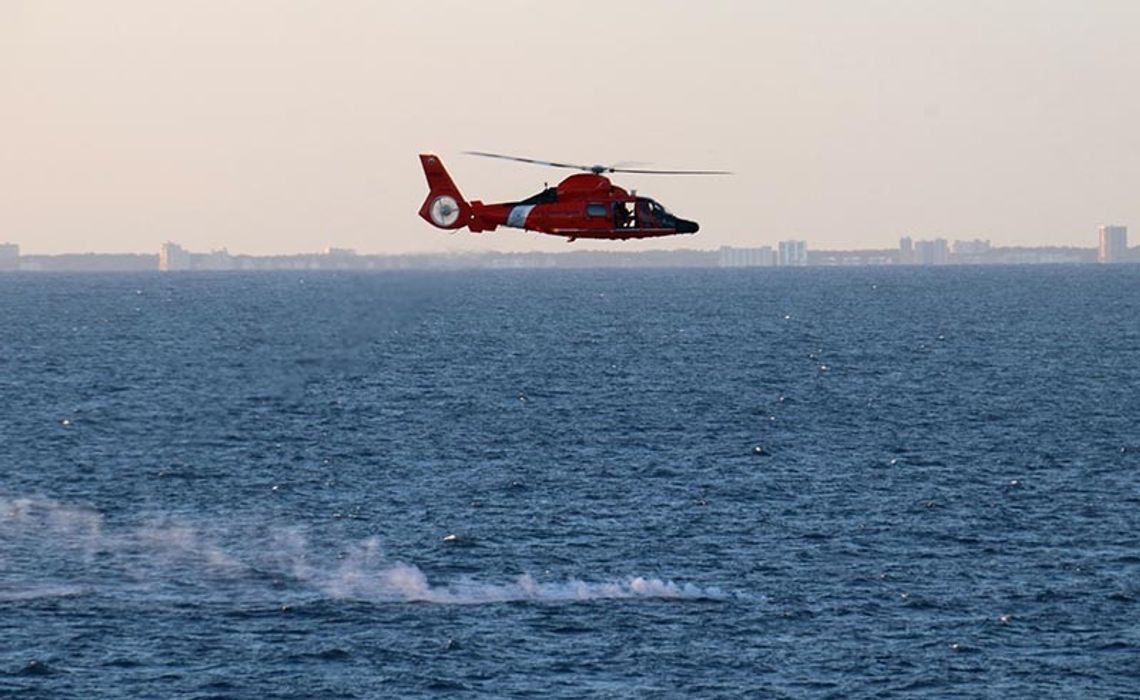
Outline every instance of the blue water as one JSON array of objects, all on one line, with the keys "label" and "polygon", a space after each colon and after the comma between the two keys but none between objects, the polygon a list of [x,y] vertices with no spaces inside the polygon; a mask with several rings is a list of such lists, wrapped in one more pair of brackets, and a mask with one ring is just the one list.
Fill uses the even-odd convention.
[{"label": "blue water", "polygon": [[1008,268],[61,275],[0,274],[0,696],[24,698],[162,697],[355,698],[439,695],[502,697],[1139,697],[1140,635],[1140,265]]}]

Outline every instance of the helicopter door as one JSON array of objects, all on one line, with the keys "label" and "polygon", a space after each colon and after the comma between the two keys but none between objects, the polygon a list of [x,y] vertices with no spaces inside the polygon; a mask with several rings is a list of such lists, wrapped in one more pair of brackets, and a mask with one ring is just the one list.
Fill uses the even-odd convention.
[{"label": "helicopter door", "polygon": [[614,227],[618,229],[625,228],[636,228],[636,221],[634,211],[632,205],[627,202],[618,201],[613,203],[614,217]]}]

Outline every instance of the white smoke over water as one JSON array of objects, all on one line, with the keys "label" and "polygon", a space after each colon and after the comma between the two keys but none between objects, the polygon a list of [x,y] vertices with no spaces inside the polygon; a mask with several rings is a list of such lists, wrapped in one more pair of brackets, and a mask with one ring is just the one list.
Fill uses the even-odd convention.
[{"label": "white smoke over water", "polygon": [[330,577],[318,577],[317,584],[333,598],[380,602],[425,602],[443,604],[478,604],[529,601],[568,602],[611,599],[651,598],[660,599],[718,599],[726,597],[719,589],[698,587],[692,584],[679,585],[671,581],[637,576],[614,582],[590,582],[579,580],[556,582],[538,582],[529,574],[522,574],[509,583],[490,583],[466,578],[444,585],[431,585],[423,571],[417,567],[403,562],[385,563],[380,554],[378,540],[370,537],[360,549],[350,554]]},{"label": "white smoke over water", "polygon": [[[384,557],[377,537],[368,538],[329,563],[309,544],[300,528],[274,529],[262,543],[253,542],[244,555],[228,550],[200,528],[185,522],[161,517],[116,533],[96,509],[42,498],[11,498],[0,495],[0,602],[84,594],[127,584],[145,590],[177,585],[211,591],[221,578],[230,584],[265,582],[252,572],[269,572],[273,578],[293,580],[302,590],[333,599],[383,603],[419,602],[446,605],[471,605],[516,602],[563,603],[614,599],[719,600],[729,597],[719,589],[637,576],[602,582],[584,580],[540,581],[525,573],[505,582],[489,582],[468,577],[434,584],[418,566]],[[265,596],[280,594],[264,591]]]}]

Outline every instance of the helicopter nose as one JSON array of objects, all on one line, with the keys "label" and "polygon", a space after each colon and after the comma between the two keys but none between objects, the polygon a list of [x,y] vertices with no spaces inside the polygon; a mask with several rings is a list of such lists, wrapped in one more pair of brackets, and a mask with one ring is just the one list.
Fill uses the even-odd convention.
[{"label": "helicopter nose", "polygon": [[698,222],[677,218],[677,225],[676,229],[678,234],[691,234],[695,233],[699,230],[699,226]]}]

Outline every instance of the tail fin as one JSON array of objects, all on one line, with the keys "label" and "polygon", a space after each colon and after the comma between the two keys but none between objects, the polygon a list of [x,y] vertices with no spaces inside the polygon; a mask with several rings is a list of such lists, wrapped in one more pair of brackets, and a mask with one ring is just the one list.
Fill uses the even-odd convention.
[{"label": "tail fin", "polygon": [[430,191],[419,212],[419,216],[438,228],[449,229],[457,229],[468,225],[471,217],[471,207],[464,199],[457,188],[438,157],[432,154],[420,154],[420,158]]}]

